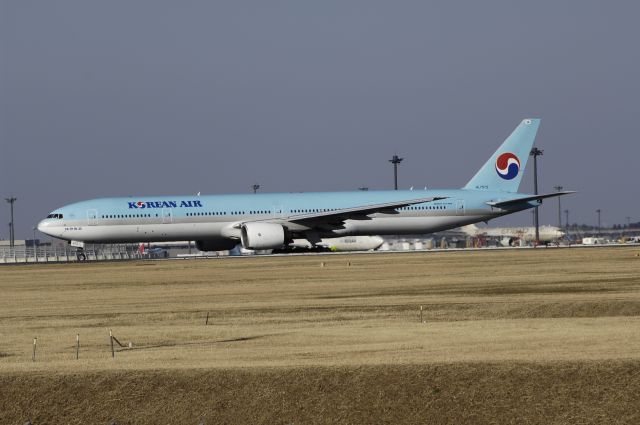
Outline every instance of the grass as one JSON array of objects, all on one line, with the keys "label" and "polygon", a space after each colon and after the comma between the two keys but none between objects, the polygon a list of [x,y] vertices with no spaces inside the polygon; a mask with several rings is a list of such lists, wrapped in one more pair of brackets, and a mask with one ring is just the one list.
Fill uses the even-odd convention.
[{"label": "grass", "polygon": [[[530,250],[223,259],[183,261],[17,266],[0,268],[0,423],[24,423],[28,417],[44,422],[103,423],[115,418],[120,423],[196,423],[201,417],[210,423],[640,423],[640,385],[640,258],[634,248],[603,248],[595,249]],[[132,349],[118,348],[112,360],[108,337],[110,328],[121,342],[134,344]],[[159,405],[171,405],[170,420],[153,420]],[[75,334],[81,334],[80,360],[75,360]],[[38,337],[36,361],[31,362],[33,337]],[[423,324],[418,320],[419,306],[424,305]],[[78,403],[75,408],[64,403],[70,398]]]}]

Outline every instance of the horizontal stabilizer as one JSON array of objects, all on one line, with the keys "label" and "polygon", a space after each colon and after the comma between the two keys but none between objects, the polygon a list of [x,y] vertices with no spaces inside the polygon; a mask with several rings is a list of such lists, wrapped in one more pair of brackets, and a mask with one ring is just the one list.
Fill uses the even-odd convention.
[{"label": "horizontal stabilizer", "polygon": [[492,202],[485,202],[489,205],[495,207],[506,207],[529,202],[536,201],[540,202],[544,199],[566,195],[576,193],[575,191],[563,191],[561,192],[557,192],[546,194],[536,195],[530,196],[514,199],[504,201]]}]

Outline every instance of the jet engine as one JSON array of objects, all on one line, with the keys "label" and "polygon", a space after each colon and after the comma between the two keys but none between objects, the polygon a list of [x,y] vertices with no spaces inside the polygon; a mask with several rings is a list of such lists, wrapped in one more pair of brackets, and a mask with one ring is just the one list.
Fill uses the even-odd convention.
[{"label": "jet engine", "polygon": [[285,230],[282,225],[271,223],[245,223],[241,229],[241,240],[242,246],[246,249],[252,249],[257,250],[278,248],[282,247],[285,241]]},{"label": "jet engine", "polygon": [[218,251],[231,250],[237,245],[237,241],[226,239],[215,239],[211,240],[200,240],[196,241],[196,248],[201,251],[207,252],[210,251]]}]

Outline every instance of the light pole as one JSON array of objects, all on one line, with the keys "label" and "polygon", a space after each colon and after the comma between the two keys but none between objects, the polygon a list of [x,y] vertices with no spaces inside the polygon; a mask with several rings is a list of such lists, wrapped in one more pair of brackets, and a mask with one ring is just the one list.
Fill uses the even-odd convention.
[{"label": "light pole", "polygon": [[[533,147],[530,152],[530,155],[533,156],[534,162],[534,194],[536,195],[538,194],[537,171],[537,157],[543,155],[543,150],[536,148],[538,147]],[[537,246],[539,243],[539,225],[538,206],[536,206],[534,211],[535,211],[534,215],[535,235],[535,245]]]},{"label": "light pole", "polygon": [[398,182],[397,171],[398,165],[402,162],[404,158],[400,158],[396,155],[393,155],[392,159],[388,161],[393,164],[394,168],[394,190],[398,190]]},{"label": "light pole", "polygon": [[627,221],[627,228],[630,228],[630,218],[632,217],[628,216],[626,217]]},{"label": "light pole", "polygon": [[596,211],[598,216],[598,223],[597,232],[598,236],[600,236],[601,224],[601,209],[597,209]]},{"label": "light pole", "polygon": [[37,263],[38,259],[37,252],[36,233],[37,228],[35,227],[33,227],[33,241],[32,246],[33,244],[35,262]]},{"label": "light pole", "polygon": [[565,214],[565,225],[568,231],[569,227],[569,210],[567,209],[564,210]]},{"label": "light pole", "polygon": [[260,187],[260,185],[258,184],[254,184],[252,185],[253,193],[256,194],[257,192]]},{"label": "light pole", "polygon": [[532,224],[535,228],[535,210],[531,210],[532,218]]},{"label": "light pole", "polygon": [[5,199],[10,205],[10,215],[11,219],[10,224],[10,247],[13,248],[14,246],[15,241],[14,226],[14,204],[17,199],[16,197],[10,197]]},{"label": "light pole", "polygon": [[[561,230],[562,227],[561,212],[561,198],[562,197],[558,196],[558,226]],[[559,185],[557,185],[553,188],[558,192],[559,192],[563,190],[563,186]]]}]

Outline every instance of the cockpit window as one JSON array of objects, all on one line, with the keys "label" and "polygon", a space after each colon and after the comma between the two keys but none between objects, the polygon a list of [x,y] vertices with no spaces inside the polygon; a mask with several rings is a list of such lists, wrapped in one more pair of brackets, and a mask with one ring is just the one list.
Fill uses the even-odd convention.
[{"label": "cockpit window", "polygon": [[63,214],[49,214],[47,217],[47,218],[52,219],[61,219],[63,218]]}]

